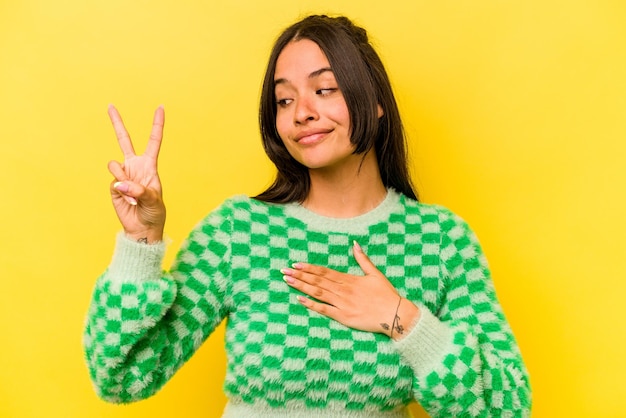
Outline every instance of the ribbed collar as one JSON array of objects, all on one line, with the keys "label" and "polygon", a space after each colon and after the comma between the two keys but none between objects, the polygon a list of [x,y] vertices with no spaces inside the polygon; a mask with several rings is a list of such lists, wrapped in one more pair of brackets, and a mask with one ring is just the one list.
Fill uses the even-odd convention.
[{"label": "ribbed collar", "polygon": [[336,218],[324,216],[316,213],[304,207],[298,203],[290,203],[285,205],[285,214],[290,217],[296,218],[304,223],[311,229],[323,232],[338,232],[359,234],[366,232],[368,227],[377,223],[388,220],[391,213],[398,211],[400,198],[401,195],[393,189],[388,189],[387,194],[383,201],[377,206],[371,210],[359,216],[348,218]]}]

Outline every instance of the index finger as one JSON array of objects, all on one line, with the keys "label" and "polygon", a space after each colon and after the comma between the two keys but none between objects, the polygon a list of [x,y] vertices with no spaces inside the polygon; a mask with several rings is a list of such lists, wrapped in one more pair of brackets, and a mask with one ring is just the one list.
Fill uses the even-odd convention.
[{"label": "index finger", "polygon": [[357,241],[353,241],[353,255],[362,270],[366,275],[370,274],[374,274],[380,271],[378,269],[365,253]]},{"label": "index finger", "polygon": [[162,140],[164,125],[164,109],[162,105],[156,109],[154,116],[152,128],[148,143],[145,151],[145,155],[152,157],[156,160],[158,156]]},{"label": "index finger", "polygon": [[124,155],[125,159],[135,156],[135,152],[129,135],[124,125],[121,117],[118,111],[113,105],[109,105],[108,112],[111,121],[115,131],[116,136],[118,140],[119,145]]}]

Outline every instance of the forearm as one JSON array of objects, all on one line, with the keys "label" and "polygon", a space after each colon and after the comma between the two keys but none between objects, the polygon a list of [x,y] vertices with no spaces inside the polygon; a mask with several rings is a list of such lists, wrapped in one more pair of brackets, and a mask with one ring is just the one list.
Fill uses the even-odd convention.
[{"label": "forearm", "polygon": [[434,417],[458,416],[459,411],[474,411],[462,416],[505,416],[524,417],[529,415],[531,400],[527,374],[516,346],[511,346],[506,352],[493,350],[490,343],[480,344],[477,337],[467,323],[454,321],[442,321],[425,308],[421,308],[421,316],[417,324],[406,336],[395,343],[397,349],[413,370],[415,375],[414,386],[415,397],[425,409]]},{"label": "forearm", "polygon": [[[153,393],[161,386],[164,379],[159,377],[159,371],[149,370],[142,376],[134,376],[130,369],[140,367],[146,355],[139,347],[151,350],[155,357],[165,349],[165,331],[157,326],[174,301],[176,294],[176,287],[174,281],[162,278],[161,262],[165,248],[164,244],[148,245],[137,243],[120,233],[117,238],[117,244],[111,264],[107,270],[96,283],[86,325],[84,337],[85,352],[92,378],[99,394],[102,398],[112,402],[127,402],[143,398]],[[135,379],[132,387],[121,382],[128,382]]]},{"label": "forearm", "polygon": [[[160,322],[174,299],[172,289],[165,287],[165,280],[146,287],[129,284],[116,286],[104,280],[96,288],[87,321],[84,336],[85,353],[91,377],[98,395],[105,400],[117,403],[134,401],[146,398],[154,393],[162,386],[178,367],[175,356],[167,355],[169,342],[167,330]],[[124,305],[138,305],[128,308]],[[147,301],[140,304],[141,299]]]}]

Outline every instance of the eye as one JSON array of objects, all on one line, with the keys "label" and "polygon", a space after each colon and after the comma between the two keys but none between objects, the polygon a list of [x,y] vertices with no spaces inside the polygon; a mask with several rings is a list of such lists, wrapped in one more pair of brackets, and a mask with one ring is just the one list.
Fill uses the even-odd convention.
[{"label": "eye", "polygon": [[339,89],[337,88],[324,88],[316,90],[316,94],[319,95],[323,96],[327,96],[337,91]]},{"label": "eye", "polygon": [[284,107],[290,104],[293,100],[294,99],[278,99],[276,102],[277,105],[281,107]]}]

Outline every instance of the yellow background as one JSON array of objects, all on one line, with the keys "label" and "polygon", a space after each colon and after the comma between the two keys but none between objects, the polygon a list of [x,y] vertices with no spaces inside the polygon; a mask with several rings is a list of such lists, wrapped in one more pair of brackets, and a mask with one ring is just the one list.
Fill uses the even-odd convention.
[{"label": "yellow background", "polygon": [[167,233],[172,239],[167,262],[193,225],[226,197],[238,193],[256,194],[270,182],[273,172],[261,149],[256,120],[261,79],[271,44],[280,30],[307,12],[345,13],[368,29],[391,75],[411,142],[414,173],[424,201],[446,205],[467,219],[479,235],[491,264],[499,296],[518,339],[531,374],[535,401],[533,417],[626,417],[625,303],[626,289],[626,6],[620,0],[568,1],[361,1],[155,1],[1,0],[0,5],[0,233],[0,416],[13,418],[70,417],[218,417],[225,401],[221,388],[225,368],[221,328],[159,394],[149,400],[121,408],[98,401],[89,382],[81,346],[82,325],[93,283],[110,259],[118,224],[109,201],[107,160],[121,157],[105,112],[109,103],[117,104],[140,151],[145,145],[154,108],[164,103],[167,122],[160,166],[168,209]]}]

